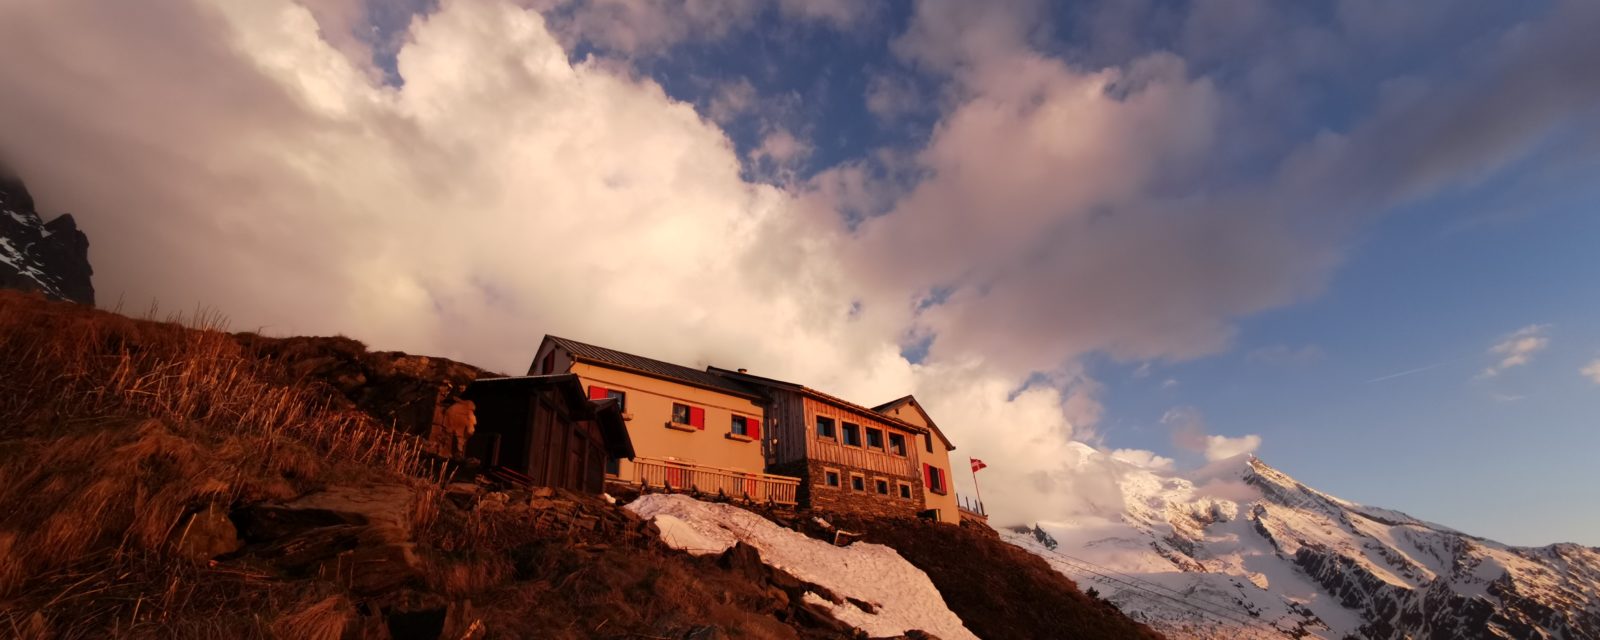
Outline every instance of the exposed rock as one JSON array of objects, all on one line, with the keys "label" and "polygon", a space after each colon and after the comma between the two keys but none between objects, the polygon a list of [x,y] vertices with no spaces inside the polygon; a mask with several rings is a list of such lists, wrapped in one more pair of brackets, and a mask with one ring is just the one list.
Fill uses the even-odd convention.
[{"label": "exposed rock", "polygon": [[64,214],[48,222],[43,222],[35,207],[32,197],[21,181],[0,166],[0,287],[40,292],[47,297],[94,305],[94,292],[91,280],[93,272],[88,259],[89,241],[70,214]]},{"label": "exposed rock", "polygon": [[457,400],[450,402],[448,388],[445,393],[433,423],[430,438],[442,455],[454,458],[464,458],[467,441],[474,432],[476,423],[475,404],[472,400]]},{"label": "exposed rock", "polygon": [[191,515],[177,548],[181,555],[199,561],[206,561],[238,550],[242,545],[233,522],[229,518],[226,510],[214,504],[208,504],[206,508]]},{"label": "exposed rock", "polygon": [[361,342],[347,337],[312,337],[268,338],[246,333],[237,336],[242,344],[259,356],[282,363],[296,381],[326,385],[355,408],[400,431],[426,439],[436,456],[454,457],[454,439],[445,434],[470,430],[475,426],[462,422],[471,412],[469,407],[457,408],[453,419],[450,410],[462,402],[458,394],[474,379],[492,374],[475,367],[446,359],[415,356],[394,352],[369,352]]},{"label": "exposed rock", "polygon": [[846,601],[869,614],[876,614],[878,611],[878,607],[873,603],[851,597],[845,597]]},{"label": "exposed rock", "polygon": [[285,505],[261,505],[250,508],[235,516],[248,540],[267,543],[254,554],[293,574],[316,575],[347,586],[355,593],[376,593],[419,579],[424,568],[410,533],[410,516],[414,495],[410,488],[399,485],[368,485],[360,486],[337,486],[299,498]]}]

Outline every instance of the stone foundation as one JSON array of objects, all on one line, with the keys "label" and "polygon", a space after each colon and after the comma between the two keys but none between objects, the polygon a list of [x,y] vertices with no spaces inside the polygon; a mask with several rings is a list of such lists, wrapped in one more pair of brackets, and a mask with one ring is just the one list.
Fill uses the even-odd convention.
[{"label": "stone foundation", "polygon": [[[772,466],[769,473],[799,477],[802,481],[798,489],[798,501],[802,508],[875,517],[912,517],[925,508],[924,488],[920,478],[895,476],[850,466],[812,460]],[[840,486],[834,487],[826,485],[826,471],[837,471],[840,476]],[[857,491],[852,488],[851,479],[852,473],[863,477],[864,491]],[[876,493],[876,480],[888,481],[890,493],[886,495]],[[898,483],[910,484],[911,499],[899,497]]]}]

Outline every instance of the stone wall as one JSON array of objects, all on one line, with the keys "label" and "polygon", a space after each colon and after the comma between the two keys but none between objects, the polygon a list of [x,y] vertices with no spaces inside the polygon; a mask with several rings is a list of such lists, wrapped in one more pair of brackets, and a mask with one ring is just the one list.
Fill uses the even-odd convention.
[{"label": "stone wall", "polygon": [[[924,488],[920,478],[887,475],[864,469],[812,460],[772,468],[769,472],[800,477],[799,498],[801,506],[821,511],[856,514],[875,517],[914,516],[925,508]],[[836,487],[826,485],[827,471],[838,471],[841,485]],[[864,491],[853,490],[851,480],[852,473],[863,477]],[[898,483],[909,484],[911,491],[911,500],[899,497]],[[890,492],[886,496],[876,492],[876,479],[888,482]]]}]

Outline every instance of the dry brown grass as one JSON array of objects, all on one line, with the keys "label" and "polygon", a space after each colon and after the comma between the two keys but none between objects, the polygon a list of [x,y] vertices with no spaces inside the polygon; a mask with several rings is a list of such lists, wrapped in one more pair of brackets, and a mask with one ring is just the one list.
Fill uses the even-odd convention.
[{"label": "dry brown grass", "polygon": [[[421,441],[386,428],[358,411],[339,408],[312,387],[284,383],[293,376],[245,352],[216,315],[202,313],[165,322],[139,320],[9,292],[0,292],[0,635],[72,637],[106,636],[265,637],[291,630],[285,637],[318,637],[338,603],[325,597],[307,605],[298,590],[191,563],[177,551],[193,513],[214,507],[293,497],[332,477],[379,476],[391,479],[432,475],[421,455]],[[422,509],[418,521],[433,517]]]},{"label": "dry brown grass", "polygon": [[310,603],[304,607],[280,617],[273,625],[273,630],[279,637],[309,640],[341,640],[356,615],[352,605],[344,596],[334,595]]}]

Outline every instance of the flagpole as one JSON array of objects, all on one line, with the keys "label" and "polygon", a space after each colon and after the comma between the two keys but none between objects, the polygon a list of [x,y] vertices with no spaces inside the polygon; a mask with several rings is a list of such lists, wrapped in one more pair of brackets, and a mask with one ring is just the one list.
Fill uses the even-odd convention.
[{"label": "flagpole", "polygon": [[969,458],[969,464],[974,482],[975,493],[977,497],[980,511],[983,510],[981,494],[981,491],[978,485],[978,480],[976,474],[976,465],[973,464],[971,458]]}]

